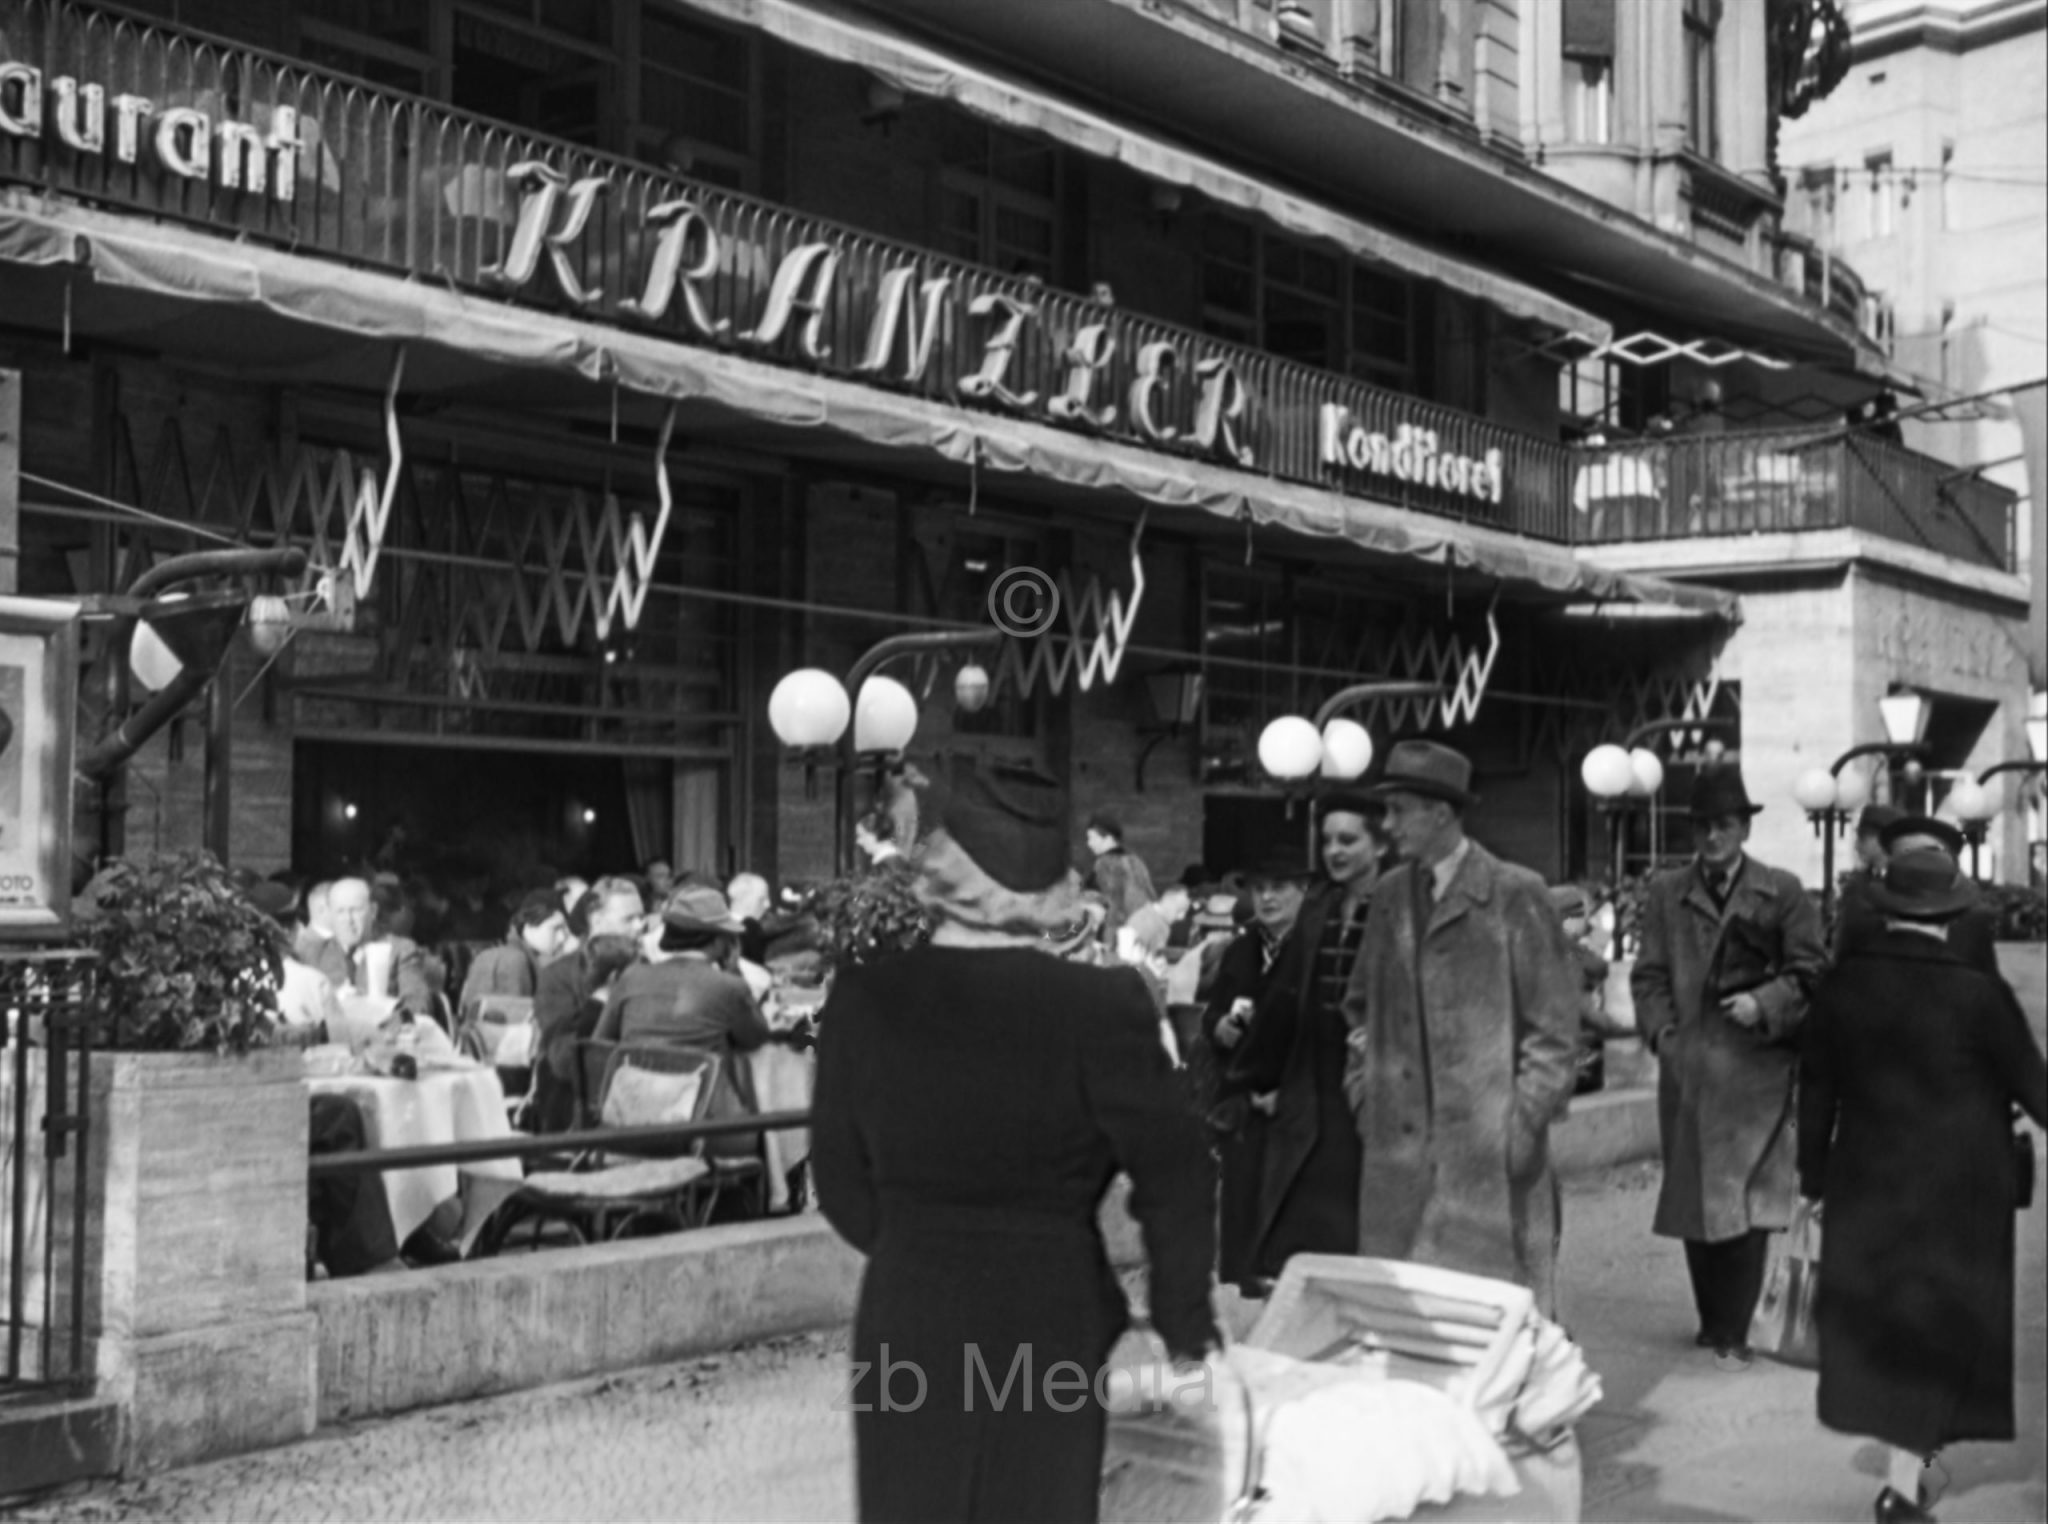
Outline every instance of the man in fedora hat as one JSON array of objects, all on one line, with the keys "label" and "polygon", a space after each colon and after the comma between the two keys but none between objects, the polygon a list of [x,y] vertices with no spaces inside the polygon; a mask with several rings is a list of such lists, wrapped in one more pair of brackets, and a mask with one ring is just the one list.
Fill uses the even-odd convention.
[{"label": "man in fedora hat", "polygon": [[[1962,831],[1951,822],[1935,817],[1898,813],[1881,827],[1879,841],[1886,858],[1929,850],[1942,852],[1959,865],[1967,842]],[[1945,938],[1952,951],[1967,964],[1995,977],[2003,977],[1996,955],[1997,917],[1995,910],[1979,901],[1945,923]],[[1880,928],[1883,919],[1873,912],[1857,930],[1869,935]],[[1838,935],[1837,958],[1846,949]],[[1849,901],[1845,890],[1841,909],[1846,913]]]},{"label": "man in fedora hat", "polygon": [[1548,1128],[1567,1106],[1575,1082],[1580,981],[1577,964],[1539,875],[1501,860],[1465,835],[1463,815],[1474,802],[1469,760],[1448,746],[1408,740],[1393,747],[1374,795],[1384,802],[1386,826],[1404,860],[1376,886],[1344,1008],[1352,1032],[1345,1087],[1363,1144],[1359,1254],[1413,1260],[1525,1284],[1553,1308],[1558,1202],[1547,1151]]},{"label": "man in fedora hat", "polygon": [[1665,1169],[1652,1231],[1682,1240],[1701,1325],[1695,1343],[1715,1351],[1717,1367],[1737,1371],[1749,1365],[1748,1329],[1762,1287],[1769,1233],[1789,1227],[1795,1202],[1791,1129],[1792,1081],[1808,992],[1826,967],[1827,954],[1817,911],[1796,876],[1752,860],[1744,850],[1755,814],[1738,768],[1724,766],[1699,773],[1689,806],[1697,853],[1692,862],[1653,878],[1643,898],[1640,951],[1631,980],[1640,1029],[1659,1061],[1659,1119]]},{"label": "man in fedora hat", "polygon": [[1294,1253],[1356,1253],[1359,1232],[1361,1144],[1344,1089],[1349,1029],[1343,1005],[1365,929],[1384,836],[1381,806],[1363,793],[1346,791],[1324,796],[1316,805],[1318,848],[1325,879],[1309,891],[1243,1042],[1232,1052],[1226,1072],[1239,1078],[1254,1097],[1268,1097],[1268,1123],[1253,1227],[1252,1254],[1259,1280],[1276,1279]]}]

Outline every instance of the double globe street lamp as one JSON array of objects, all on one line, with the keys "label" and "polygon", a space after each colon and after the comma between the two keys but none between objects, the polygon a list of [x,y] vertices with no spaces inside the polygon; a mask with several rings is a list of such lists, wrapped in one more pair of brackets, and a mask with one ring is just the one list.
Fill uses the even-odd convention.
[{"label": "double globe street lamp", "polygon": [[[801,668],[783,676],[769,695],[768,720],[778,739],[805,765],[809,783],[822,763],[834,768],[834,873],[844,873],[849,866],[852,780],[855,772],[871,767],[878,781],[893,767],[900,765],[920,720],[917,703],[907,686],[877,671],[887,661],[914,653],[992,645],[1001,639],[1000,630],[929,631],[890,637],[875,644],[856,661],[844,682],[822,668]],[[990,675],[979,663],[971,662],[956,671],[954,686],[955,704],[964,713],[975,713],[985,706],[991,691]]]},{"label": "double globe street lamp", "polygon": [[1980,878],[1979,854],[1992,820],[1999,814],[2003,804],[2000,786],[1994,786],[1993,780],[2006,773],[2048,775],[2048,717],[2030,717],[2026,722],[2026,737],[2031,760],[2009,760],[1986,769],[1973,780],[1966,777],[1952,787],[1944,803],[1955,816],[1971,852],[1971,878]]},{"label": "double globe street lamp", "polygon": [[[1731,722],[1723,719],[1674,717],[1652,721],[1634,728],[1620,744],[1607,743],[1591,749],[1581,765],[1581,778],[1606,824],[1610,857],[1610,885],[1618,890],[1624,878],[1628,818],[1639,809],[1645,809],[1664,784],[1665,769],[1661,759],[1645,744],[1655,737],[1673,732],[1696,732],[1708,734],[1730,728]],[[1725,750],[1722,741],[1712,738],[1703,744],[1709,766],[1718,764]]]},{"label": "double globe street lamp", "polygon": [[1792,791],[1795,802],[1806,812],[1823,844],[1822,914],[1824,921],[1831,919],[1835,900],[1834,846],[1836,836],[1872,798],[1872,782],[1868,773],[1843,771],[1851,761],[1870,755],[1907,759],[1909,774],[1916,776],[1931,708],[1926,696],[1908,691],[1890,695],[1878,701],[1887,740],[1854,746],[1837,757],[1828,768],[1810,768],[1796,779]]}]

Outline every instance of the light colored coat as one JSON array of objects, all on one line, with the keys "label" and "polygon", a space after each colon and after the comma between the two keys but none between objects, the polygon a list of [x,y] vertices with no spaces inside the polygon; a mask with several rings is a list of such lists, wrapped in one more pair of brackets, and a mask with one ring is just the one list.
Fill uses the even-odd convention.
[{"label": "light colored coat", "polygon": [[1344,1010],[1354,1033],[1345,1086],[1364,1143],[1359,1253],[1408,1260],[1524,1283],[1547,1309],[1554,1306],[1558,1191],[1548,1163],[1548,1128],[1566,1110],[1574,1085],[1579,1021],[1580,969],[1540,877],[1526,869],[1503,862],[1474,842],[1420,927],[1414,864],[1396,868],[1377,885]]},{"label": "light colored coat", "polygon": [[[1665,1170],[1653,1227],[1657,1235],[1717,1243],[1753,1230],[1789,1227],[1796,1193],[1791,1125],[1798,1035],[1806,1014],[1807,992],[1828,963],[1819,916],[1796,877],[1746,857],[1725,908],[1717,908],[1694,863],[1653,879],[1644,898],[1640,952],[1631,977],[1639,1027],[1659,1057],[1659,1115]],[[1708,998],[1707,983],[1728,927],[1738,919],[1750,921],[1776,946],[1778,975],[1754,991],[1763,1015],[1755,1029],[1745,1029],[1720,1013],[1720,1001]]]}]

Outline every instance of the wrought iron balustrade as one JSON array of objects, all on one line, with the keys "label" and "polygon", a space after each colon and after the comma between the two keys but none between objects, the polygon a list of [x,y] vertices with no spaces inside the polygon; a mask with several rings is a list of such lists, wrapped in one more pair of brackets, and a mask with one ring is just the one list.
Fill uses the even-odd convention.
[{"label": "wrought iron balustrade", "polygon": [[2010,491],[1896,444],[1862,434],[1812,429],[1673,438],[1577,452],[1573,491],[1580,543],[1605,543],[1806,530],[1859,529],[1978,565],[2012,571],[2015,557],[2015,497]]},{"label": "wrought iron balustrade", "polygon": [[[0,57],[41,71],[42,131],[0,133],[0,179],[65,197],[649,333],[701,348],[729,349],[954,405],[1009,412],[1153,449],[1224,456],[1196,439],[1205,386],[1225,367],[1244,387],[1240,465],[1264,474],[1545,539],[1570,538],[1570,467],[1563,447],[1486,420],[841,225],[272,55],[77,0],[15,0],[0,9]],[[800,338],[809,315],[800,311],[773,342],[758,337],[777,275],[801,249],[827,244],[835,262],[811,347]],[[1393,446],[1406,429],[1432,437],[1409,461],[1485,462],[1497,451],[1498,475],[1388,467],[1400,453],[1383,447],[1366,468],[1325,460],[1325,409],[1343,409],[1346,429]],[[689,284],[715,331],[706,332],[671,279],[660,317],[645,315],[663,227],[680,201],[697,209],[684,268],[710,253],[708,273]],[[908,334],[876,322],[887,275],[908,271],[907,303],[919,312],[926,283],[944,281],[925,363],[916,364]],[[1099,324],[1115,343],[1088,383],[1087,405],[1116,415],[1096,424],[1048,410],[1076,373],[1075,342]],[[960,387],[982,367],[1006,298],[1035,309],[1018,333],[1002,385],[1017,401]],[[534,164],[563,178],[562,201],[521,252],[517,235]],[[1149,422],[1139,420],[1132,392],[1161,344],[1176,357],[1149,381]],[[601,180],[580,230],[569,236],[575,185]],[[890,337],[879,365],[862,364],[878,329]],[[19,83],[0,108],[26,109]],[[529,276],[508,280],[505,269],[525,262]]]}]

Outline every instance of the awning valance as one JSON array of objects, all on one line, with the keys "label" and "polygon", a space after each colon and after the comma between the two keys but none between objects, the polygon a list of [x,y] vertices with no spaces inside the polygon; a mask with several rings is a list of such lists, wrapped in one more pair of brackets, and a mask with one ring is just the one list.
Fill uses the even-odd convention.
[{"label": "awning valance", "polygon": [[910,94],[945,100],[975,115],[1004,125],[1041,134],[1096,159],[1117,162],[1156,181],[1196,191],[1215,202],[1268,219],[1293,234],[1326,242],[1490,303],[1510,314],[1604,345],[1613,335],[1607,321],[1535,287],[1260,181],[1213,159],[1048,95],[1029,85],[967,65],[864,18],[855,17],[815,0],[670,0],[675,4],[763,33],[801,51],[858,66]]},{"label": "awning valance", "polygon": [[931,456],[1071,487],[1121,494],[1141,502],[1346,540],[1375,555],[1458,568],[1570,599],[1653,603],[1692,608],[1733,621],[1739,608],[1732,594],[1584,564],[1566,547],[1014,418],[987,414],[740,356],[482,299],[450,289],[322,262],[259,245],[230,245],[202,234],[16,195],[0,194],[0,260],[28,266],[71,267],[110,292],[169,311],[189,303],[225,304],[289,321],[291,332],[320,336],[307,361],[336,382],[348,373],[343,352],[401,343],[435,348],[447,366],[576,377],[652,397],[704,405],[755,424],[796,431],[825,430],[890,451]]}]

